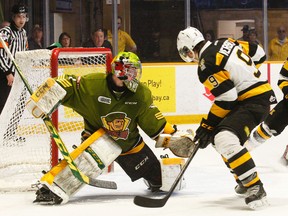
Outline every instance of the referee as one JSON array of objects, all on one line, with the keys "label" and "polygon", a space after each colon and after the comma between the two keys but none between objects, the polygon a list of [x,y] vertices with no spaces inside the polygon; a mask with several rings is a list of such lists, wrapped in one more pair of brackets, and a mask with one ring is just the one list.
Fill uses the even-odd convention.
[{"label": "referee", "polygon": [[[13,56],[15,57],[15,53],[19,51],[24,51],[28,49],[27,36],[26,31],[23,27],[28,20],[28,10],[26,6],[21,4],[13,5],[11,12],[12,12],[12,18],[10,22],[10,26],[7,26],[1,29],[0,28],[0,33],[3,38],[7,44]],[[14,80],[15,68],[11,61],[8,57],[1,44],[0,55],[0,114],[1,114],[9,94]]]}]

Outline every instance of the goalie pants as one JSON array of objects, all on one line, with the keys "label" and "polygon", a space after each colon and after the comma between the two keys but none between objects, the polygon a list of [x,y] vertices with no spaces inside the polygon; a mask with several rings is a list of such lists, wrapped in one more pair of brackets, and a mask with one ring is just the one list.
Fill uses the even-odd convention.
[{"label": "goalie pants", "polygon": [[158,185],[161,186],[162,184],[161,173],[161,168],[159,160],[157,158],[150,148],[143,142],[136,147],[138,147],[142,145],[144,146],[137,152],[129,154],[123,154],[119,156],[116,160],[116,161],[131,179],[133,181],[135,181],[143,177],[145,179],[154,185]]}]

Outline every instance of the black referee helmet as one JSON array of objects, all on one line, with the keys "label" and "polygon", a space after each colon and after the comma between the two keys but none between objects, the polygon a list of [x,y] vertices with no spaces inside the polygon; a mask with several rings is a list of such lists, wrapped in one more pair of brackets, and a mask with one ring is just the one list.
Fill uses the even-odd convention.
[{"label": "black referee helmet", "polygon": [[17,4],[13,6],[11,10],[11,11],[13,14],[24,13],[28,13],[28,8],[23,4]]}]

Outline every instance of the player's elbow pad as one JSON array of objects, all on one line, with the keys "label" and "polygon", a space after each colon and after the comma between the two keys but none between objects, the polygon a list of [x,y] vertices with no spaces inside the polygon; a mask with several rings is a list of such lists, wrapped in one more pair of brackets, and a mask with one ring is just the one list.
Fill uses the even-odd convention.
[{"label": "player's elbow pad", "polygon": [[34,117],[38,118],[43,117],[47,115],[50,115],[53,111],[57,109],[60,104],[62,99],[65,97],[66,93],[65,89],[62,88],[54,79],[50,78],[48,78],[45,83],[42,84],[30,97],[26,104],[27,109]]}]

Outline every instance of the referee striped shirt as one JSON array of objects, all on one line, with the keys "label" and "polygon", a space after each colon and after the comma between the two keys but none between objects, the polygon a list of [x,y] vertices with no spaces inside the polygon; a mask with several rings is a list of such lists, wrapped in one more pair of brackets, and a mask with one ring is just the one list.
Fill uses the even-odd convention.
[{"label": "referee striped shirt", "polygon": [[[8,46],[13,56],[15,57],[16,52],[28,50],[27,36],[26,31],[23,27],[20,31],[11,23],[12,24],[1,29],[0,28],[0,33]],[[1,71],[0,72],[4,72],[6,76],[7,75],[11,73],[15,73],[15,68],[12,62],[8,56],[5,50],[2,46],[2,43],[0,46],[1,47],[0,52],[0,67]]]}]

